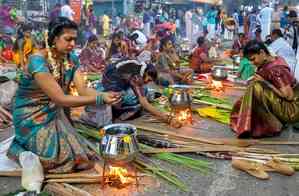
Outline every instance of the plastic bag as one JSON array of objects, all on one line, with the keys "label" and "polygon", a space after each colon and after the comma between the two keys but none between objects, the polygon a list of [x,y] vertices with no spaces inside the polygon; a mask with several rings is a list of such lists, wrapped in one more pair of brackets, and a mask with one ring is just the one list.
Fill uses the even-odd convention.
[{"label": "plastic bag", "polygon": [[[0,143],[0,171],[9,171],[20,170],[20,166],[14,161],[8,158],[7,156],[7,152],[12,142],[13,142],[14,136],[11,137],[1,142]],[[4,131],[13,131],[8,129]]]},{"label": "plastic bag", "polygon": [[40,193],[41,188],[44,178],[43,168],[41,164],[38,156],[33,153],[29,151],[25,151],[20,154],[19,159],[20,163],[22,167],[22,180],[21,178],[23,188],[24,188],[29,191],[35,191],[38,193]]},{"label": "plastic bag", "polygon": [[2,84],[0,84],[0,105],[4,106],[8,106],[10,105],[18,87],[18,84],[16,82],[12,81],[9,81]]}]

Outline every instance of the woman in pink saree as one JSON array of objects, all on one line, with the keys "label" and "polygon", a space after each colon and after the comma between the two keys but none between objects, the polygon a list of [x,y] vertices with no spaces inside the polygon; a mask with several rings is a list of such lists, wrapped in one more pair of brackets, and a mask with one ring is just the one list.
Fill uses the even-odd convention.
[{"label": "woman in pink saree", "polygon": [[238,137],[260,137],[273,136],[279,134],[282,130],[283,126],[287,124],[294,124],[299,122],[299,87],[298,83],[290,71],[286,62],[281,57],[272,57],[264,44],[255,40],[252,40],[244,47],[244,55],[257,67],[257,71],[255,77],[249,85],[243,97],[235,103],[231,116],[231,127],[236,133]]}]

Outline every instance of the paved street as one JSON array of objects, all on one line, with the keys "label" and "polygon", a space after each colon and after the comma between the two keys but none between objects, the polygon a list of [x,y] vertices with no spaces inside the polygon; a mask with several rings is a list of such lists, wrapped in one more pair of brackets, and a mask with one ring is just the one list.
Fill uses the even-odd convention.
[{"label": "paved street", "polygon": [[[270,180],[264,181],[258,180],[250,176],[243,172],[236,170],[231,167],[230,161],[207,159],[215,164],[215,170],[206,176],[203,176],[196,172],[179,166],[175,166],[164,163],[160,164],[168,168],[170,168],[181,177],[181,179],[190,187],[191,193],[185,193],[174,189],[176,188],[162,182],[160,187],[154,189],[148,188],[145,193],[139,195],[154,196],[164,195],[175,196],[184,196],[182,195],[190,196],[194,195],[195,196],[298,196],[298,191],[299,175],[297,174],[291,177],[288,177],[273,173],[270,174],[271,178]],[[199,124],[200,132],[203,136],[220,137],[227,136],[234,137],[233,133],[225,126],[209,120],[202,120]],[[21,188],[21,183],[19,178],[0,178],[0,195],[4,195],[6,193],[17,190]],[[292,131],[292,128],[284,131],[280,138],[292,140],[299,140],[299,134]],[[298,152],[298,147],[280,147],[281,151],[294,153]],[[8,136],[8,132],[2,132],[1,130],[0,135],[1,140]],[[196,155],[189,155],[195,158],[204,159],[203,157]]]}]

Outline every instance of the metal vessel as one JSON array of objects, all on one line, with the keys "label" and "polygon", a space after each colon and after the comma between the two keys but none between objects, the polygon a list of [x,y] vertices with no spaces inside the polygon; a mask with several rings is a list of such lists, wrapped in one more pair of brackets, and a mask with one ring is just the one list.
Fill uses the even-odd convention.
[{"label": "metal vessel", "polygon": [[192,98],[188,92],[188,88],[180,87],[179,86],[181,85],[173,85],[169,87],[172,88],[174,88],[174,91],[172,95],[169,100],[170,103],[172,107],[181,107],[183,108],[190,107],[192,102]]},{"label": "metal vessel", "polygon": [[139,151],[139,150],[136,137],[137,135],[137,131],[136,127],[130,124],[118,123],[120,124],[114,124],[108,125],[103,128],[104,132],[104,135],[101,141],[100,146],[100,152],[105,161],[116,163],[127,163],[133,161],[136,156],[136,155]]},{"label": "metal vessel", "polygon": [[226,79],[228,76],[228,75],[227,71],[223,68],[219,66],[215,67],[213,67],[212,70],[212,76],[213,80],[221,81]]}]

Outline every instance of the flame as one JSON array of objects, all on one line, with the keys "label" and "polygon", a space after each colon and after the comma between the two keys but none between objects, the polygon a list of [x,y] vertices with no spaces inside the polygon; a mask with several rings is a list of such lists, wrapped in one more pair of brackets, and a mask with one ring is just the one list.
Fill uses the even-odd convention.
[{"label": "flame", "polygon": [[211,87],[218,91],[224,90],[223,89],[224,87],[221,81],[218,81],[212,80]]},{"label": "flame", "polygon": [[183,123],[192,122],[192,113],[190,109],[188,107],[187,109],[181,110],[180,109],[177,113],[177,120],[178,120]]},{"label": "flame", "polygon": [[117,167],[109,166],[109,177],[114,180],[118,180],[122,183],[120,184],[127,184],[132,182],[134,178],[128,177],[128,173],[127,169],[121,167]]}]

